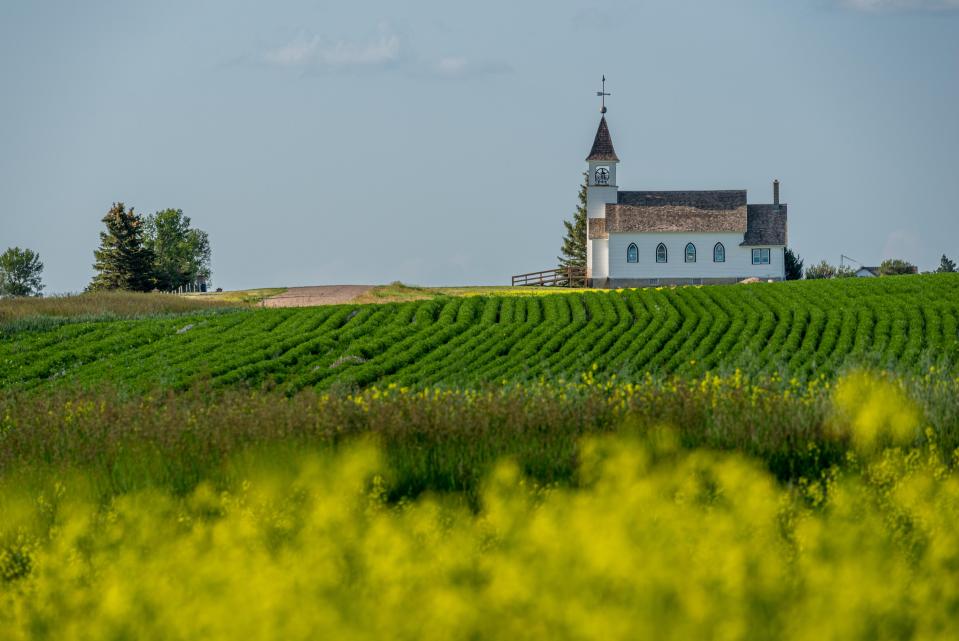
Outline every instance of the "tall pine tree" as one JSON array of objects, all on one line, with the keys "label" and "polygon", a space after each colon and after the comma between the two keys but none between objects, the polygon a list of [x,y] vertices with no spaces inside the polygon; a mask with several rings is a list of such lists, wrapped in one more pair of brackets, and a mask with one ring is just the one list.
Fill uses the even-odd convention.
[{"label": "tall pine tree", "polygon": [[94,268],[96,273],[88,288],[90,291],[107,290],[150,291],[154,286],[154,259],[151,251],[144,246],[144,234],[143,221],[140,216],[136,215],[132,206],[127,212],[123,203],[115,203],[103,219],[107,231],[100,232],[100,247],[94,252],[95,258]]},{"label": "tall pine tree", "polygon": [[957,267],[956,263],[943,254],[941,258],[940,266],[937,268],[936,273],[953,273],[957,271]]},{"label": "tall pine tree", "polygon": [[572,267],[585,268],[587,255],[587,211],[586,207],[587,197],[588,175],[584,173],[584,181],[579,191],[578,198],[579,203],[573,217],[572,221],[564,220],[563,223],[566,229],[566,233],[561,250],[562,256],[557,257],[561,268]]},{"label": "tall pine tree", "polygon": [[785,280],[797,280],[802,279],[804,263],[803,259],[795,252],[787,247],[784,252]]}]

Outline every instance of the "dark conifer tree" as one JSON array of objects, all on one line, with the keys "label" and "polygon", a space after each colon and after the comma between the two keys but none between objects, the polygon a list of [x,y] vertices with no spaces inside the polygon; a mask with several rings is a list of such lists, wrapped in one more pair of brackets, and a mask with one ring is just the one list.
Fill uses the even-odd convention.
[{"label": "dark conifer tree", "polygon": [[96,273],[88,289],[92,291],[104,290],[151,291],[154,287],[154,262],[152,254],[144,245],[144,234],[143,221],[140,216],[136,215],[132,206],[127,212],[123,203],[115,203],[103,220],[107,230],[100,232],[100,247],[94,252],[95,258],[94,268]]},{"label": "dark conifer tree", "polygon": [[784,253],[785,271],[785,280],[797,280],[802,279],[803,273],[804,261],[799,255],[789,248],[786,248]]},{"label": "dark conifer tree", "polygon": [[588,176],[584,173],[584,181],[579,191],[578,198],[578,205],[574,214],[572,221],[563,220],[566,231],[561,251],[562,256],[557,257],[561,268],[572,267],[585,268],[587,255],[587,211],[586,207],[587,199],[587,184]]},{"label": "dark conifer tree", "polygon": [[953,273],[957,271],[957,267],[955,262],[947,257],[944,253],[941,258],[940,266],[936,270],[937,273]]}]

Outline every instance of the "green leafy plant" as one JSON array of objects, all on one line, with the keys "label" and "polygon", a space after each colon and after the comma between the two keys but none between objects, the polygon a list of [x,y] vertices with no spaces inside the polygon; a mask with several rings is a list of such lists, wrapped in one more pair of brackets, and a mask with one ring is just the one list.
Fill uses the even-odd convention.
[{"label": "green leafy plant", "polygon": [[806,268],[805,273],[805,277],[807,280],[828,279],[835,277],[837,272],[836,268],[824,260],[817,264]]},{"label": "green leafy plant", "polygon": [[0,297],[17,297],[40,296],[44,287],[41,277],[44,266],[38,254],[32,250],[13,247],[0,254]]},{"label": "green leafy plant", "polygon": [[883,276],[917,274],[917,267],[902,259],[887,259],[882,262],[879,267],[879,273]]},{"label": "green leafy plant", "polygon": [[153,271],[157,288],[164,291],[171,291],[188,284],[194,283],[201,279],[209,281],[211,274],[211,251],[208,233],[191,227],[191,219],[178,209],[166,209],[147,216],[144,221],[144,246],[153,256]]},{"label": "green leafy plant", "polygon": [[[398,303],[193,314],[126,321],[72,323],[70,329],[23,325],[21,330],[9,329],[0,347],[0,387],[39,389],[116,380],[133,389],[184,389],[207,379],[213,386],[276,386],[291,394],[303,389],[357,388],[390,383],[417,388],[430,385],[478,385],[546,379],[574,379],[587,372],[634,381],[647,377],[695,376],[738,369],[751,376],[778,374],[803,380],[822,375],[830,377],[853,365],[867,364],[911,373],[931,364],[954,367],[958,358],[959,280],[947,274],[904,279],[839,279],[751,285],[557,293],[547,295],[443,297]],[[163,309],[178,296],[116,300],[117,309]],[[77,301],[50,299],[50,314],[59,307],[97,312],[99,302],[81,297]],[[0,321],[9,308],[19,319],[30,313],[13,311],[14,301],[2,301]]]},{"label": "green leafy plant", "polygon": [[836,278],[852,278],[856,276],[856,271],[850,266],[844,264],[837,268],[836,268],[834,276]]}]

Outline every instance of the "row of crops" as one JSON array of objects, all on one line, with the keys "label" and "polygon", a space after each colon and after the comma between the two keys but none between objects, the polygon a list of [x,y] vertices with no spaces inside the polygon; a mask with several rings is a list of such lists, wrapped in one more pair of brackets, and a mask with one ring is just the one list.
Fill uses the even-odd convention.
[{"label": "row of crops", "polygon": [[933,366],[949,367],[959,359],[959,277],[951,274],[873,279],[575,293],[544,296],[464,297],[393,304],[257,310],[148,319],[66,323],[49,329],[24,330],[3,336],[0,346],[0,387],[22,389],[107,381],[136,388],[185,388],[204,381],[219,385],[272,383],[288,390],[391,383],[402,385],[459,385],[538,378],[573,378],[587,371],[629,378],[676,375],[692,376],[738,369],[749,375],[780,375],[804,379],[858,364],[913,372]]}]

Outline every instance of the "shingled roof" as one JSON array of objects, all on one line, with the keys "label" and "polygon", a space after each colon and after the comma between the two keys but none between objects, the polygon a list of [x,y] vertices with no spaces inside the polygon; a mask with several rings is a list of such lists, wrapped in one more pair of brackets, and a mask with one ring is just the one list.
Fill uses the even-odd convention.
[{"label": "shingled roof", "polygon": [[619,160],[615,152],[606,120],[604,115],[600,121],[591,151],[586,160],[591,161],[599,160],[602,161],[618,161]]},{"label": "shingled roof", "polygon": [[769,245],[786,245],[787,206],[783,204],[757,204],[747,206],[747,228],[742,246]]},{"label": "shingled roof", "polygon": [[746,190],[725,190],[721,191],[666,191],[618,192],[618,204],[606,204],[606,233],[629,232],[732,232],[745,233],[747,229]]},{"label": "shingled roof", "polygon": [[707,210],[718,210],[733,209],[745,206],[747,202],[746,190],[706,190],[704,191],[620,191],[617,195],[617,203],[622,205],[643,206],[682,206]]}]

